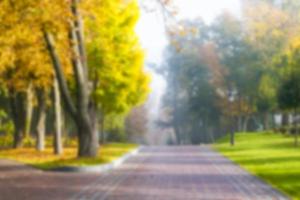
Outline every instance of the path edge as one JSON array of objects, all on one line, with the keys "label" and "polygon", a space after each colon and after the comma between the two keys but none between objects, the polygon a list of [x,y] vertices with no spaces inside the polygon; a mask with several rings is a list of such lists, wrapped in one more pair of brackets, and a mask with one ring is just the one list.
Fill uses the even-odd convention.
[{"label": "path edge", "polygon": [[228,156],[225,155],[217,149],[212,145],[207,146],[212,150],[219,154],[223,157],[230,161],[233,164],[239,167],[246,172],[253,176],[256,180],[261,182],[261,183],[265,184],[274,192],[284,197],[285,199],[280,198],[277,200],[292,200],[292,198],[284,191],[276,187],[275,185],[259,176],[253,172],[252,172],[248,170],[243,166],[237,162],[233,160]]},{"label": "path edge", "polygon": [[142,147],[143,146],[139,146],[139,147],[135,149],[115,160],[110,163],[97,165],[87,166],[64,166],[56,168],[51,169],[48,171],[61,172],[74,172],[93,173],[103,173],[114,169],[118,167],[124,163],[127,160],[132,157],[136,155],[141,151]]}]

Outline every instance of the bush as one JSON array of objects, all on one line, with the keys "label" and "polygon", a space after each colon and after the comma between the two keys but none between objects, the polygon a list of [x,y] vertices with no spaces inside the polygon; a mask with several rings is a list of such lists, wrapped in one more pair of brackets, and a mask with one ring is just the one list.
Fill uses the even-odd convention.
[{"label": "bush", "polygon": [[117,129],[113,129],[111,130],[110,130],[106,132],[107,136],[107,141],[110,142],[125,142],[127,139],[126,135],[124,130]]},{"label": "bush", "polygon": [[283,134],[290,134],[294,135],[296,132],[297,131],[300,135],[300,126],[298,125],[297,127],[293,126],[285,126],[274,129],[274,132],[279,132]]}]

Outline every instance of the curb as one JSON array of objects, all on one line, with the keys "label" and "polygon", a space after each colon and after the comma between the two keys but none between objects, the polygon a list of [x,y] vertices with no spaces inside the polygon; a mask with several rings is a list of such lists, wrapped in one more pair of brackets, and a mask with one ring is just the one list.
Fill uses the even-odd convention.
[{"label": "curb", "polygon": [[128,159],[133,156],[138,154],[142,148],[143,147],[138,147],[138,148],[132,151],[113,161],[111,163],[98,165],[90,166],[65,166],[52,169],[49,171],[60,172],[81,172],[88,173],[92,172],[101,173],[109,171],[118,167],[122,164]]}]

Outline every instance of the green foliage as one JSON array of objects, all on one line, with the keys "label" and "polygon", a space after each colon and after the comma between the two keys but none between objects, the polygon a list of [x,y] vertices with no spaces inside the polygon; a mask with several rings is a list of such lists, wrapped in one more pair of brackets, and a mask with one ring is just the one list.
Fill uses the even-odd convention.
[{"label": "green foliage", "polygon": [[278,100],[279,106],[281,109],[288,110],[294,110],[300,107],[300,76],[297,74],[293,73],[284,81],[280,87],[278,94]]},{"label": "green foliage", "polygon": [[278,89],[278,95],[277,95],[279,107],[282,109],[286,110],[297,109],[299,106],[300,93],[299,90],[300,86],[299,69],[300,53],[300,49],[299,36],[296,36],[290,40],[290,46],[288,50],[282,55],[282,59],[285,59],[284,65],[284,69],[282,71],[282,82],[279,88]]},{"label": "green foliage", "polygon": [[125,115],[115,114],[108,114],[110,115],[106,116],[104,125],[106,134],[107,134],[107,139],[108,141],[117,142],[125,142],[127,139],[125,132]]},{"label": "green foliage", "polygon": [[[300,51],[299,27],[300,16],[298,10],[300,4],[293,0],[273,1],[243,1],[243,18],[238,18],[225,11],[209,26],[204,25],[199,21],[183,21],[176,27],[171,29],[169,37],[170,43],[166,57],[167,66],[165,68],[168,85],[165,102],[170,118],[178,119],[174,124],[180,124],[184,133],[192,132],[193,123],[210,123],[216,128],[221,120],[223,132],[246,129],[249,121],[254,120],[256,124],[263,124],[265,129],[269,129],[270,113],[281,112],[287,107],[282,104],[287,101],[295,106],[300,100],[297,94],[300,90],[297,78],[289,81],[290,74],[300,74],[295,72],[299,71]],[[200,30],[190,34],[188,30]]]},{"label": "green foliage", "polygon": [[12,122],[7,114],[4,110],[0,110],[0,122],[1,120],[0,127],[0,132],[2,132],[7,135],[12,135],[14,130],[14,127]]},{"label": "green foliage", "polygon": [[[162,125],[176,129],[176,135],[177,143],[183,142],[196,144],[202,142],[207,142],[212,141],[213,136],[210,135],[208,129],[217,125],[219,120],[220,112],[217,105],[218,98],[216,94],[216,90],[214,84],[218,84],[220,76],[213,76],[219,73],[218,57],[213,46],[209,45],[205,42],[206,36],[204,31],[208,31],[207,27],[203,24],[189,21],[183,21],[181,25],[188,30],[201,29],[201,33],[188,34],[189,32],[184,34],[175,32],[170,36],[172,43],[169,45],[165,54],[166,60],[166,64],[160,68],[167,81],[167,90],[164,99],[164,105],[165,115],[170,115],[167,122],[162,119]],[[199,134],[199,129],[204,130]]]},{"label": "green foliage", "polygon": [[277,105],[277,98],[276,100],[277,95],[277,91],[278,85],[277,87],[276,79],[268,74],[263,74],[265,75],[262,75],[259,85],[258,91],[258,95],[256,105],[259,112],[265,112],[272,111]]},{"label": "green foliage", "polygon": [[90,16],[85,19],[86,23],[87,46],[89,66],[91,68],[90,73],[91,78],[95,81],[95,90],[93,95],[96,100],[98,105],[104,114],[115,113],[126,113],[134,106],[143,102],[147,96],[149,89],[149,75],[146,74],[143,68],[144,63],[144,53],[140,46],[138,38],[135,32],[135,26],[139,16],[139,8],[136,0],[132,0],[124,2],[117,0],[95,0],[94,3],[100,3],[101,6],[93,8]]}]

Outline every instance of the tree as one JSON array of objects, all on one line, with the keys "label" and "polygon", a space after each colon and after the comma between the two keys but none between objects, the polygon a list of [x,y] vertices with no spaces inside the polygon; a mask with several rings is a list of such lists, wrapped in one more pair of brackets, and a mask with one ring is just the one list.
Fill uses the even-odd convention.
[{"label": "tree", "polygon": [[282,63],[284,67],[282,70],[282,74],[283,80],[281,85],[278,89],[278,93],[277,95],[279,107],[280,109],[289,111],[293,111],[295,118],[294,117],[295,131],[294,133],[295,137],[295,146],[298,146],[298,138],[297,115],[297,111],[299,107],[299,102],[300,94],[299,90],[300,86],[299,72],[300,50],[299,36],[294,36],[296,37],[291,38],[289,42],[289,47],[282,56]]},{"label": "tree", "polygon": [[263,114],[263,119],[264,129],[267,130],[270,128],[269,121],[269,113],[270,111],[274,111],[278,106],[277,105],[277,90],[278,86],[275,82],[274,79],[276,79],[269,74],[263,74],[261,78],[258,88],[258,94],[256,104],[257,110],[258,112]]},{"label": "tree", "polygon": [[147,133],[148,125],[148,111],[145,104],[141,106],[133,108],[132,110],[126,118],[125,128],[127,136],[130,142],[131,141],[132,141],[140,143],[145,143],[145,137]]},{"label": "tree", "polygon": [[[294,112],[295,116],[297,115],[297,109],[299,108],[300,104],[300,76],[294,72],[294,73],[289,76],[283,83],[279,89],[278,96],[278,101],[280,108],[286,110],[286,109],[295,111]],[[295,134],[295,146],[298,146],[298,129],[296,119],[294,119],[295,129],[294,136]]]},{"label": "tree", "polygon": [[[16,130],[15,137],[15,146],[19,146],[23,135],[30,126],[31,111],[24,108],[31,108],[37,100],[38,117],[36,130],[38,138],[37,145],[39,149],[43,149],[44,128],[45,114],[45,100],[55,82],[53,77],[57,78],[59,88],[65,107],[77,126],[79,143],[78,156],[95,157],[98,151],[98,134],[97,129],[99,112],[105,113],[109,112],[124,113],[128,112],[130,108],[142,102],[147,97],[149,77],[143,70],[143,53],[134,30],[135,25],[139,16],[137,1],[133,0],[127,2],[94,0],[79,2],[79,0],[63,1],[58,0],[50,1],[39,0],[34,2],[27,0],[23,1],[5,0],[0,3],[1,27],[2,33],[0,37],[1,49],[0,73],[2,81],[10,96]],[[61,134],[57,130],[56,139]],[[30,96],[37,90],[35,97]],[[56,123],[58,129],[60,124]]]},{"label": "tree", "polygon": [[166,63],[161,70],[167,81],[167,90],[164,99],[164,109],[170,114],[169,121],[160,122],[159,124],[164,127],[172,127],[176,136],[176,144],[182,144],[191,143],[195,144],[212,142],[220,135],[214,134],[218,127],[220,113],[217,103],[217,91],[221,80],[218,80],[223,72],[220,70],[219,59],[211,45],[207,42],[208,29],[202,22],[184,21],[180,24],[184,31],[180,32],[173,31],[170,37],[170,44],[166,51]]},{"label": "tree", "polygon": [[54,145],[53,143],[54,149],[54,153],[58,155],[62,154],[63,153],[62,136],[62,111],[60,94],[59,87],[57,80],[57,78],[55,77],[53,89],[53,98],[54,116],[55,120],[54,124],[55,128],[54,139]]},{"label": "tree", "polygon": [[[113,1],[102,1],[102,6],[92,10],[92,14],[96,17],[91,20],[86,19],[86,30],[88,63],[92,72],[93,79],[100,80],[99,84],[92,94],[97,101],[97,105],[101,110],[101,125],[104,126],[106,116],[111,115],[126,115],[132,107],[139,104],[145,100],[149,91],[148,82],[149,84],[149,76],[143,70],[144,53],[139,44],[138,38],[135,33],[135,25],[139,17],[139,9],[136,1],[130,1],[125,4],[115,0]],[[104,133],[100,134],[104,137]]]},{"label": "tree", "polygon": [[236,111],[228,111],[234,113],[235,113],[237,131],[242,131],[247,128],[247,123],[250,115],[252,115],[255,111],[255,99],[256,94],[255,92],[258,86],[258,81],[252,81],[255,80],[260,80],[261,71],[258,54],[255,48],[249,45],[245,39],[245,31],[240,21],[226,12],[218,18],[216,20],[212,26],[213,37],[210,39],[215,42],[221,65],[225,68],[226,73],[224,85],[226,86],[223,90],[224,95],[227,99],[227,93],[233,94],[234,98],[231,104],[235,104]]},{"label": "tree", "polygon": [[[10,98],[11,111],[15,128],[14,147],[20,147],[24,136],[28,137],[30,132],[32,113],[35,95],[33,91],[37,90],[41,91],[48,87],[51,83],[52,70],[50,65],[45,58],[46,54],[44,50],[44,45],[41,39],[41,34],[32,34],[32,32],[35,27],[28,28],[30,12],[29,8],[31,3],[27,1],[2,1],[0,4],[1,26],[0,28],[2,33],[0,37],[1,48],[0,52],[0,72],[1,82],[5,87]],[[37,137],[37,143],[41,144],[42,137]],[[41,119],[39,126],[44,122]],[[42,130],[40,127],[38,130]]]},{"label": "tree", "polygon": [[[277,99],[276,99],[278,88],[280,87],[280,83],[284,81],[286,75],[288,75],[287,69],[286,54],[289,48],[292,39],[295,38],[297,31],[299,28],[299,17],[294,9],[298,7],[297,3],[289,0],[285,0],[281,1],[252,1],[245,4],[245,11],[246,25],[248,29],[247,38],[246,36],[247,41],[251,46],[255,47],[259,55],[260,67],[263,73],[259,82],[258,96],[257,103],[258,112],[263,115],[265,129],[269,129],[268,116],[278,108],[276,103]],[[282,113],[283,117],[285,118],[286,114]]]},{"label": "tree", "polygon": [[[51,31],[43,29],[45,39],[51,58],[65,103],[78,128],[79,148],[78,156],[96,157],[98,146],[97,127],[98,121],[97,112],[100,107],[102,111],[106,108],[101,104],[100,100],[103,96],[103,92],[102,88],[106,87],[105,96],[107,98],[117,96],[114,90],[109,89],[112,83],[117,89],[125,89],[117,91],[120,98],[125,96],[125,102],[120,102],[120,106],[123,107],[125,103],[136,104],[144,98],[147,88],[147,79],[142,69],[142,65],[143,59],[140,52],[139,45],[134,33],[134,26],[136,22],[138,9],[136,1],[123,2],[115,1],[104,1],[100,3],[101,7],[94,7],[90,13],[93,18],[89,17],[85,18],[88,24],[90,23],[100,28],[102,24],[111,35],[105,43],[98,43],[99,39],[99,32],[93,28],[93,30],[87,28],[87,40],[88,52],[86,49],[86,45],[84,36],[83,21],[80,10],[80,6],[77,0],[73,0],[70,5],[71,7],[72,23],[69,28],[70,36],[70,42],[72,51],[71,62],[73,66],[74,78],[75,86],[76,102],[73,101],[72,97],[62,70],[62,65],[54,43]],[[106,18],[96,13],[102,8],[108,15]],[[107,67],[110,71],[105,71],[105,79],[100,73],[104,71],[103,67]],[[99,48],[95,47],[91,47],[92,44],[103,45]],[[123,17],[120,22],[115,20],[119,17]],[[128,79],[133,77],[134,81]],[[114,78],[119,78],[115,82]],[[114,107],[119,107],[115,103]],[[131,67],[126,69],[127,65]],[[127,44],[129,48],[125,48]],[[117,69],[125,69],[120,71]],[[96,5],[96,0],[93,5]],[[103,59],[98,57],[103,56]],[[105,29],[98,29],[103,31]],[[112,99],[109,100],[116,102]]]}]

